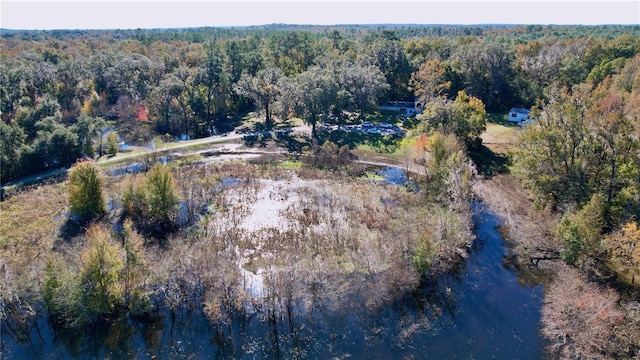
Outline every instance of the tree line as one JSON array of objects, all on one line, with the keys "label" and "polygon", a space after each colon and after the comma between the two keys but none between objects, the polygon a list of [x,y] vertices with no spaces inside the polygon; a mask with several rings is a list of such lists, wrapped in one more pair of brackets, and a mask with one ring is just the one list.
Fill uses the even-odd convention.
[{"label": "tree line", "polygon": [[[557,357],[632,358],[639,352],[638,317],[631,304],[637,301],[640,282],[640,232],[638,228],[640,205],[640,58],[637,53],[631,57],[619,56],[627,47],[615,42],[602,47],[603,51],[592,61],[595,65],[583,81],[570,85],[555,81],[544,89],[545,101],[538,100],[532,108],[532,114],[536,121],[529,125],[519,134],[511,157],[514,171],[532,195],[535,209],[551,220],[545,235],[548,240],[536,244],[536,250],[545,252],[544,259],[558,258],[570,266],[558,266],[561,270],[547,289],[546,303],[542,311],[542,332],[550,341],[549,349]],[[593,49],[582,54],[586,58],[593,57]]]},{"label": "tree line", "polygon": [[505,111],[512,106],[527,107],[549,99],[546,89],[553,85],[568,87],[587,81],[598,84],[611,75],[619,73],[640,48],[637,26],[587,27],[543,27],[529,26],[507,27],[352,26],[336,27],[291,27],[275,26],[221,29],[212,28],[155,30],[73,31],[3,31],[0,70],[2,177],[4,181],[54,167],[67,166],[84,156],[102,155],[107,152],[106,133],[114,129],[126,143],[145,144],[158,135],[201,137],[230,130],[234,118],[256,108],[260,110],[268,127],[295,116],[312,125],[322,121],[348,122],[349,114],[362,117],[375,110],[379,102],[389,100],[413,100],[415,96],[425,106],[436,98],[453,101],[460,91],[481,101],[488,111]]},{"label": "tree line", "polygon": [[569,88],[549,87],[548,92],[549,102],[536,105],[532,110],[537,122],[525,129],[518,139],[513,157],[515,168],[531,191],[539,208],[549,208],[565,215],[553,231],[561,249],[561,257],[568,263],[587,269],[610,267],[624,281],[636,287],[640,282],[640,251],[638,251],[637,220],[640,214],[640,81],[640,56],[627,61],[617,73],[598,82],[592,79]]}]

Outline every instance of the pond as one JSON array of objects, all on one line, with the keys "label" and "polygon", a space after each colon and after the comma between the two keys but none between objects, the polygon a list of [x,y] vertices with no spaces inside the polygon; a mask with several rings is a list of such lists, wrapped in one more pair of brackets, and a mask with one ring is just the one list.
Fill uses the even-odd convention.
[{"label": "pond", "polygon": [[[25,325],[19,333],[14,330],[19,327],[2,325],[2,357],[16,359],[59,358],[157,358],[161,359],[176,358],[201,359],[220,358],[313,358],[396,359],[400,358],[469,359],[507,358],[514,359],[540,359],[544,356],[542,341],[539,335],[540,311],[543,299],[542,285],[532,287],[522,284],[514,273],[503,264],[507,251],[497,227],[500,219],[476,203],[474,219],[477,240],[466,262],[455,273],[432,284],[427,284],[378,310],[370,311],[364,307],[333,307],[329,304],[306,305],[298,307],[294,301],[288,315],[244,318],[240,321],[233,319],[224,325],[212,326],[201,311],[160,309],[157,316],[141,321],[126,319],[88,331],[55,330],[44,315]],[[359,304],[359,301],[349,301],[345,304]]]}]

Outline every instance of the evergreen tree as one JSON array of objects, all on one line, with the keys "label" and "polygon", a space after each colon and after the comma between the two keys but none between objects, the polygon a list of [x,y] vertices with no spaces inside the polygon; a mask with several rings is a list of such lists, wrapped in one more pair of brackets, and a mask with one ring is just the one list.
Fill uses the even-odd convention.
[{"label": "evergreen tree", "polygon": [[107,150],[107,154],[110,156],[114,156],[117,154],[118,150],[118,136],[116,132],[112,131],[108,133],[107,138],[107,145],[108,149]]},{"label": "evergreen tree", "polygon": [[167,166],[160,164],[156,164],[151,169],[147,175],[146,185],[147,189],[146,199],[148,210],[148,214],[152,222],[162,226],[172,222],[174,217],[178,201],[178,197],[173,176],[170,170]]},{"label": "evergreen tree", "polygon": [[70,212],[78,216],[81,220],[88,221],[92,219],[100,217],[106,213],[104,197],[102,191],[102,179],[99,170],[93,161],[81,161],[72,167],[69,172],[68,192]]}]

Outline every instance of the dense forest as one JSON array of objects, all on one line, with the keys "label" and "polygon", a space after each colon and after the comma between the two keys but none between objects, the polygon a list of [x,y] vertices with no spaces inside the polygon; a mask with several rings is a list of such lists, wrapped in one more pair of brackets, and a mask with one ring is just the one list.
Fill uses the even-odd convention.
[{"label": "dense forest", "polygon": [[[550,357],[633,358],[640,355],[640,310],[639,301],[640,264],[640,26],[304,26],[272,25],[258,27],[136,30],[1,31],[0,86],[0,176],[3,183],[47,170],[72,166],[66,185],[34,190],[34,195],[19,194],[7,200],[10,213],[36,198],[52,207],[69,208],[74,217],[61,231],[66,242],[35,230],[15,241],[0,233],[3,257],[29,242],[60,254],[43,262],[40,252],[37,276],[17,268],[8,270],[18,281],[2,285],[11,297],[2,298],[3,314],[22,308],[30,296],[40,301],[66,325],[83,326],[119,309],[144,312],[161,298],[174,305],[180,292],[195,289],[192,301],[222,328],[237,303],[248,299],[229,290],[234,283],[221,273],[237,267],[229,243],[241,248],[249,241],[243,238],[242,211],[232,207],[235,201],[260,202],[260,181],[276,177],[307,184],[286,195],[305,203],[290,216],[295,228],[276,234],[261,234],[289,268],[279,284],[307,284],[295,271],[315,279],[334,294],[346,292],[323,270],[337,268],[362,275],[381,274],[372,287],[349,289],[377,304],[416,287],[430,275],[449,272],[456,262],[464,261],[471,236],[471,188],[478,177],[498,184],[506,173],[531,200],[527,221],[535,230],[513,225],[513,237],[524,234],[532,242],[513,246],[521,268],[535,268],[550,279],[542,316],[542,332],[549,342]],[[188,165],[179,172],[157,164],[144,174],[121,181],[102,178],[93,162],[81,160],[115,154],[119,143],[145,145],[159,138],[167,140],[196,139],[234,131],[249,112],[260,115],[254,130],[277,130],[295,118],[310,126],[312,139],[319,139],[319,125],[347,125],[368,122],[386,101],[415,101],[423,112],[402,122],[414,158],[406,160],[421,169],[412,173],[421,192],[389,190],[391,195],[353,180],[363,175],[347,145],[309,141],[306,151],[295,153],[296,170],[269,167],[268,161],[247,167],[233,163],[210,168]],[[512,107],[531,109],[534,122],[521,128],[505,154],[494,154],[481,143],[488,119],[498,119]],[[322,225],[320,218],[343,224],[324,238],[307,230]],[[107,286],[94,279],[97,261],[119,258],[108,265]],[[246,180],[239,191],[214,188],[224,176]],[[327,254],[319,268],[298,259],[316,255],[324,245]],[[395,213],[365,195],[356,201],[349,197],[363,193],[398,204]],[[179,201],[189,215],[201,222],[182,224],[177,214]],[[94,218],[119,223],[117,236],[103,223],[92,224]],[[81,297],[79,288],[95,286],[94,298]],[[194,259],[189,265],[168,263],[181,257]],[[30,265],[18,255],[12,261],[27,269]],[[69,258],[77,267],[80,278],[68,269]],[[397,238],[403,241],[380,244],[379,238]],[[81,249],[76,237],[81,236],[88,245]],[[113,194],[107,207],[102,192]],[[224,271],[212,271],[210,259]],[[504,166],[491,167],[496,158]],[[80,313],[83,306],[95,314]],[[539,265],[551,261],[562,265]]]},{"label": "dense forest", "polygon": [[2,127],[2,180],[6,181],[43,170],[72,164],[77,158],[103,154],[105,129],[117,131],[121,139],[130,144],[145,144],[158,135],[197,138],[228,130],[230,119],[256,107],[265,111],[267,125],[298,115],[310,124],[329,120],[345,122],[347,113],[364,114],[376,109],[377,103],[387,100],[413,100],[416,95],[423,104],[436,97],[455,98],[459,91],[481,99],[488,111],[505,111],[514,106],[528,108],[540,101],[549,101],[548,87],[566,88],[587,81],[596,86],[612,74],[633,72],[627,64],[638,51],[638,26],[566,26],[442,27],[408,26],[368,27],[364,26],[314,27],[270,25],[264,27],[94,31],[2,31],[2,53],[0,72]]}]

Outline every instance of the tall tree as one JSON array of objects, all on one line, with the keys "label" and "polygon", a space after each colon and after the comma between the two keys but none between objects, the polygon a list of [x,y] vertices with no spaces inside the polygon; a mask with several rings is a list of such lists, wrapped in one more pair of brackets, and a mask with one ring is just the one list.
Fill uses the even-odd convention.
[{"label": "tall tree", "polygon": [[66,60],[57,66],[56,81],[56,93],[57,99],[60,104],[63,111],[63,119],[64,123],[68,124],[72,123],[82,110],[82,99],[84,90],[82,83],[86,82],[89,78],[88,67],[84,59],[75,59],[74,61]]},{"label": "tall tree", "polygon": [[370,51],[374,61],[384,75],[389,86],[388,93],[388,98],[394,100],[402,100],[410,98],[412,94],[408,90],[409,81],[412,73],[415,69],[411,65],[404,51],[404,48],[401,43],[395,32],[385,30],[374,39]]},{"label": "tall tree", "polygon": [[1,120],[6,120],[15,117],[15,112],[18,106],[24,90],[21,84],[22,73],[24,70],[20,64],[11,64],[10,67],[8,61],[3,60],[0,64],[0,114],[2,118]]},{"label": "tall tree", "polygon": [[533,115],[536,119],[535,123],[528,127],[524,131],[518,138],[514,157],[518,170],[525,180],[525,184],[543,201],[547,201],[553,204],[564,204],[585,201],[588,197],[590,185],[585,173],[587,169],[582,166],[590,151],[589,147],[591,135],[584,126],[583,115],[586,111],[588,105],[577,101],[573,101],[567,92],[549,93],[551,102],[538,108],[534,108]]},{"label": "tall tree", "polygon": [[[95,141],[100,139],[102,133],[106,126],[105,120],[101,117],[92,117],[86,114],[81,114],[77,119],[77,121],[73,128],[75,133],[77,134],[80,147],[83,153],[89,156],[94,156],[96,146]],[[101,150],[98,145],[98,150],[100,156],[101,154]]]},{"label": "tall tree", "polygon": [[36,58],[35,61],[28,62],[21,73],[23,85],[26,94],[29,98],[31,104],[35,104],[37,99],[45,94],[54,95],[54,88],[56,68],[54,64]]},{"label": "tall tree", "polygon": [[484,105],[480,99],[468,96],[464,91],[460,91],[454,101],[443,99],[429,103],[424,110],[417,118],[423,122],[426,130],[430,132],[435,131],[440,131],[446,134],[452,134],[462,140],[469,142],[475,142],[479,141],[480,137],[486,126],[486,113]]},{"label": "tall tree", "polygon": [[624,104],[633,104],[633,96],[612,92],[606,81],[594,92],[589,84],[574,86],[570,95],[567,91],[549,94],[551,102],[535,110],[534,117],[538,120],[531,126],[527,127],[519,138],[514,156],[516,167],[522,174],[526,182],[540,200],[548,201],[555,205],[581,205],[598,192],[606,201],[605,215],[609,225],[626,213],[639,190],[640,166],[637,156],[640,145],[637,118],[628,113]]},{"label": "tall tree", "polygon": [[159,85],[156,89],[156,96],[152,102],[155,106],[156,112],[160,114],[159,122],[158,126],[165,129],[169,129],[174,135],[186,135],[197,136],[197,122],[191,106],[194,101],[195,93],[193,84],[194,72],[185,66],[177,68],[173,73],[167,75],[161,80]]},{"label": "tall tree", "polygon": [[220,47],[211,45],[206,49],[206,53],[202,62],[196,72],[193,81],[195,95],[191,106],[197,117],[206,124],[209,136],[216,131],[216,125],[225,120],[226,116],[229,87],[229,76],[225,68],[223,55]]},{"label": "tall tree", "polygon": [[315,42],[313,34],[307,31],[281,31],[272,33],[267,42],[267,51],[268,57],[272,64],[280,69],[287,76],[295,75],[304,71],[312,64],[316,56]]},{"label": "tall tree", "polygon": [[446,97],[451,86],[451,81],[447,79],[447,74],[444,63],[438,59],[431,59],[421,64],[419,70],[413,74],[410,83],[409,89],[413,91],[416,96],[419,103],[424,105],[440,97]]},{"label": "tall tree", "polygon": [[[593,174],[597,177],[593,180],[598,189],[605,196],[607,207],[606,211],[607,220],[611,221],[609,216],[613,215],[610,211],[617,212],[616,217],[620,217],[627,202],[639,188],[638,185],[640,160],[637,155],[640,150],[640,139],[636,121],[625,113],[625,104],[631,97],[627,95],[613,92],[609,89],[599,89],[594,93],[598,98],[594,103],[585,116],[585,124],[593,133],[591,146],[595,147]],[[602,92],[602,97],[597,95]]]},{"label": "tall tree", "polygon": [[304,119],[306,123],[312,125],[312,136],[315,136],[317,122],[321,119],[326,119],[330,112],[338,94],[338,85],[335,80],[332,71],[315,66],[310,68],[296,77],[297,91],[297,97],[296,112]]},{"label": "tall tree", "polygon": [[496,108],[493,101],[497,100],[508,106],[508,98],[510,93],[509,82],[513,77],[512,65],[513,59],[512,50],[507,48],[505,45],[496,43],[487,43],[483,49],[483,60],[488,86],[486,97],[483,98],[486,105],[489,109]]},{"label": "tall tree", "polygon": [[153,72],[153,64],[151,60],[142,54],[134,53],[130,53],[122,51],[117,53],[111,58],[112,60],[101,66],[106,66],[101,75],[105,84],[105,89],[109,102],[113,104],[122,96],[126,96],[138,100],[147,98],[152,84]]},{"label": "tall tree", "polygon": [[273,127],[272,110],[272,105],[281,94],[278,82],[283,75],[281,70],[277,68],[269,68],[258,71],[254,77],[247,74],[242,74],[239,81],[235,84],[234,89],[237,93],[251,99],[265,111],[265,122],[267,127]]},{"label": "tall tree", "polygon": [[383,74],[377,66],[373,65],[363,66],[356,63],[344,62],[337,72],[338,76],[339,85],[346,95],[351,106],[360,112],[360,118],[363,118],[366,112],[375,108],[379,99],[390,88]]},{"label": "tall tree", "polygon": [[0,120],[0,176],[3,182],[5,182],[19,175],[21,170],[21,159],[23,147],[25,144],[26,135],[20,127],[15,125],[10,125]]},{"label": "tall tree", "polygon": [[[498,43],[473,40],[463,46],[459,46],[452,57],[451,62],[454,69],[463,80],[463,88],[469,95],[481,98],[489,109],[495,109],[502,105],[508,107],[509,99],[513,94],[508,85],[513,76],[512,65],[512,50],[505,45]],[[494,103],[497,99],[498,104]]]},{"label": "tall tree", "polygon": [[426,148],[430,155],[426,158],[425,176],[424,178],[427,195],[432,198],[436,199],[442,203],[448,204],[448,208],[459,211],[468,211],[472,197],[472,184],[475,174],[475,169],[465,153],[465,147],[461,140],[452,133],[446,135],[438,131],[434,131],[428,139],[424,136]]},{"label": "tall tree", "polygon": [[[252,38],[239,40],[231,40],[224,43],[224,47],[226,56],[226,63],[228,68],[229,78],[229,83],[234,84],[240,80],[242,73],[246,73],[250,75],[255,75],[263,66],[264,61],[260,49],[260,39],[256,37],[250,37]],[[229,95],[231,98],[231,107],[236,111],[242,111],[246,109],[247,103],[246,99],[234,91],[230,91]]]},{"label": "tall tree", "polygon": [[486,95],[485,70],[482,63],[482,53],[481,44],[474,40],[465,38],[458,40],[458,45],[449,60],[452,70],[461,81],[457,83],[458,88],[452,87],[451,91],[456,92],[463,90],[469,95],[481,98]]}]

